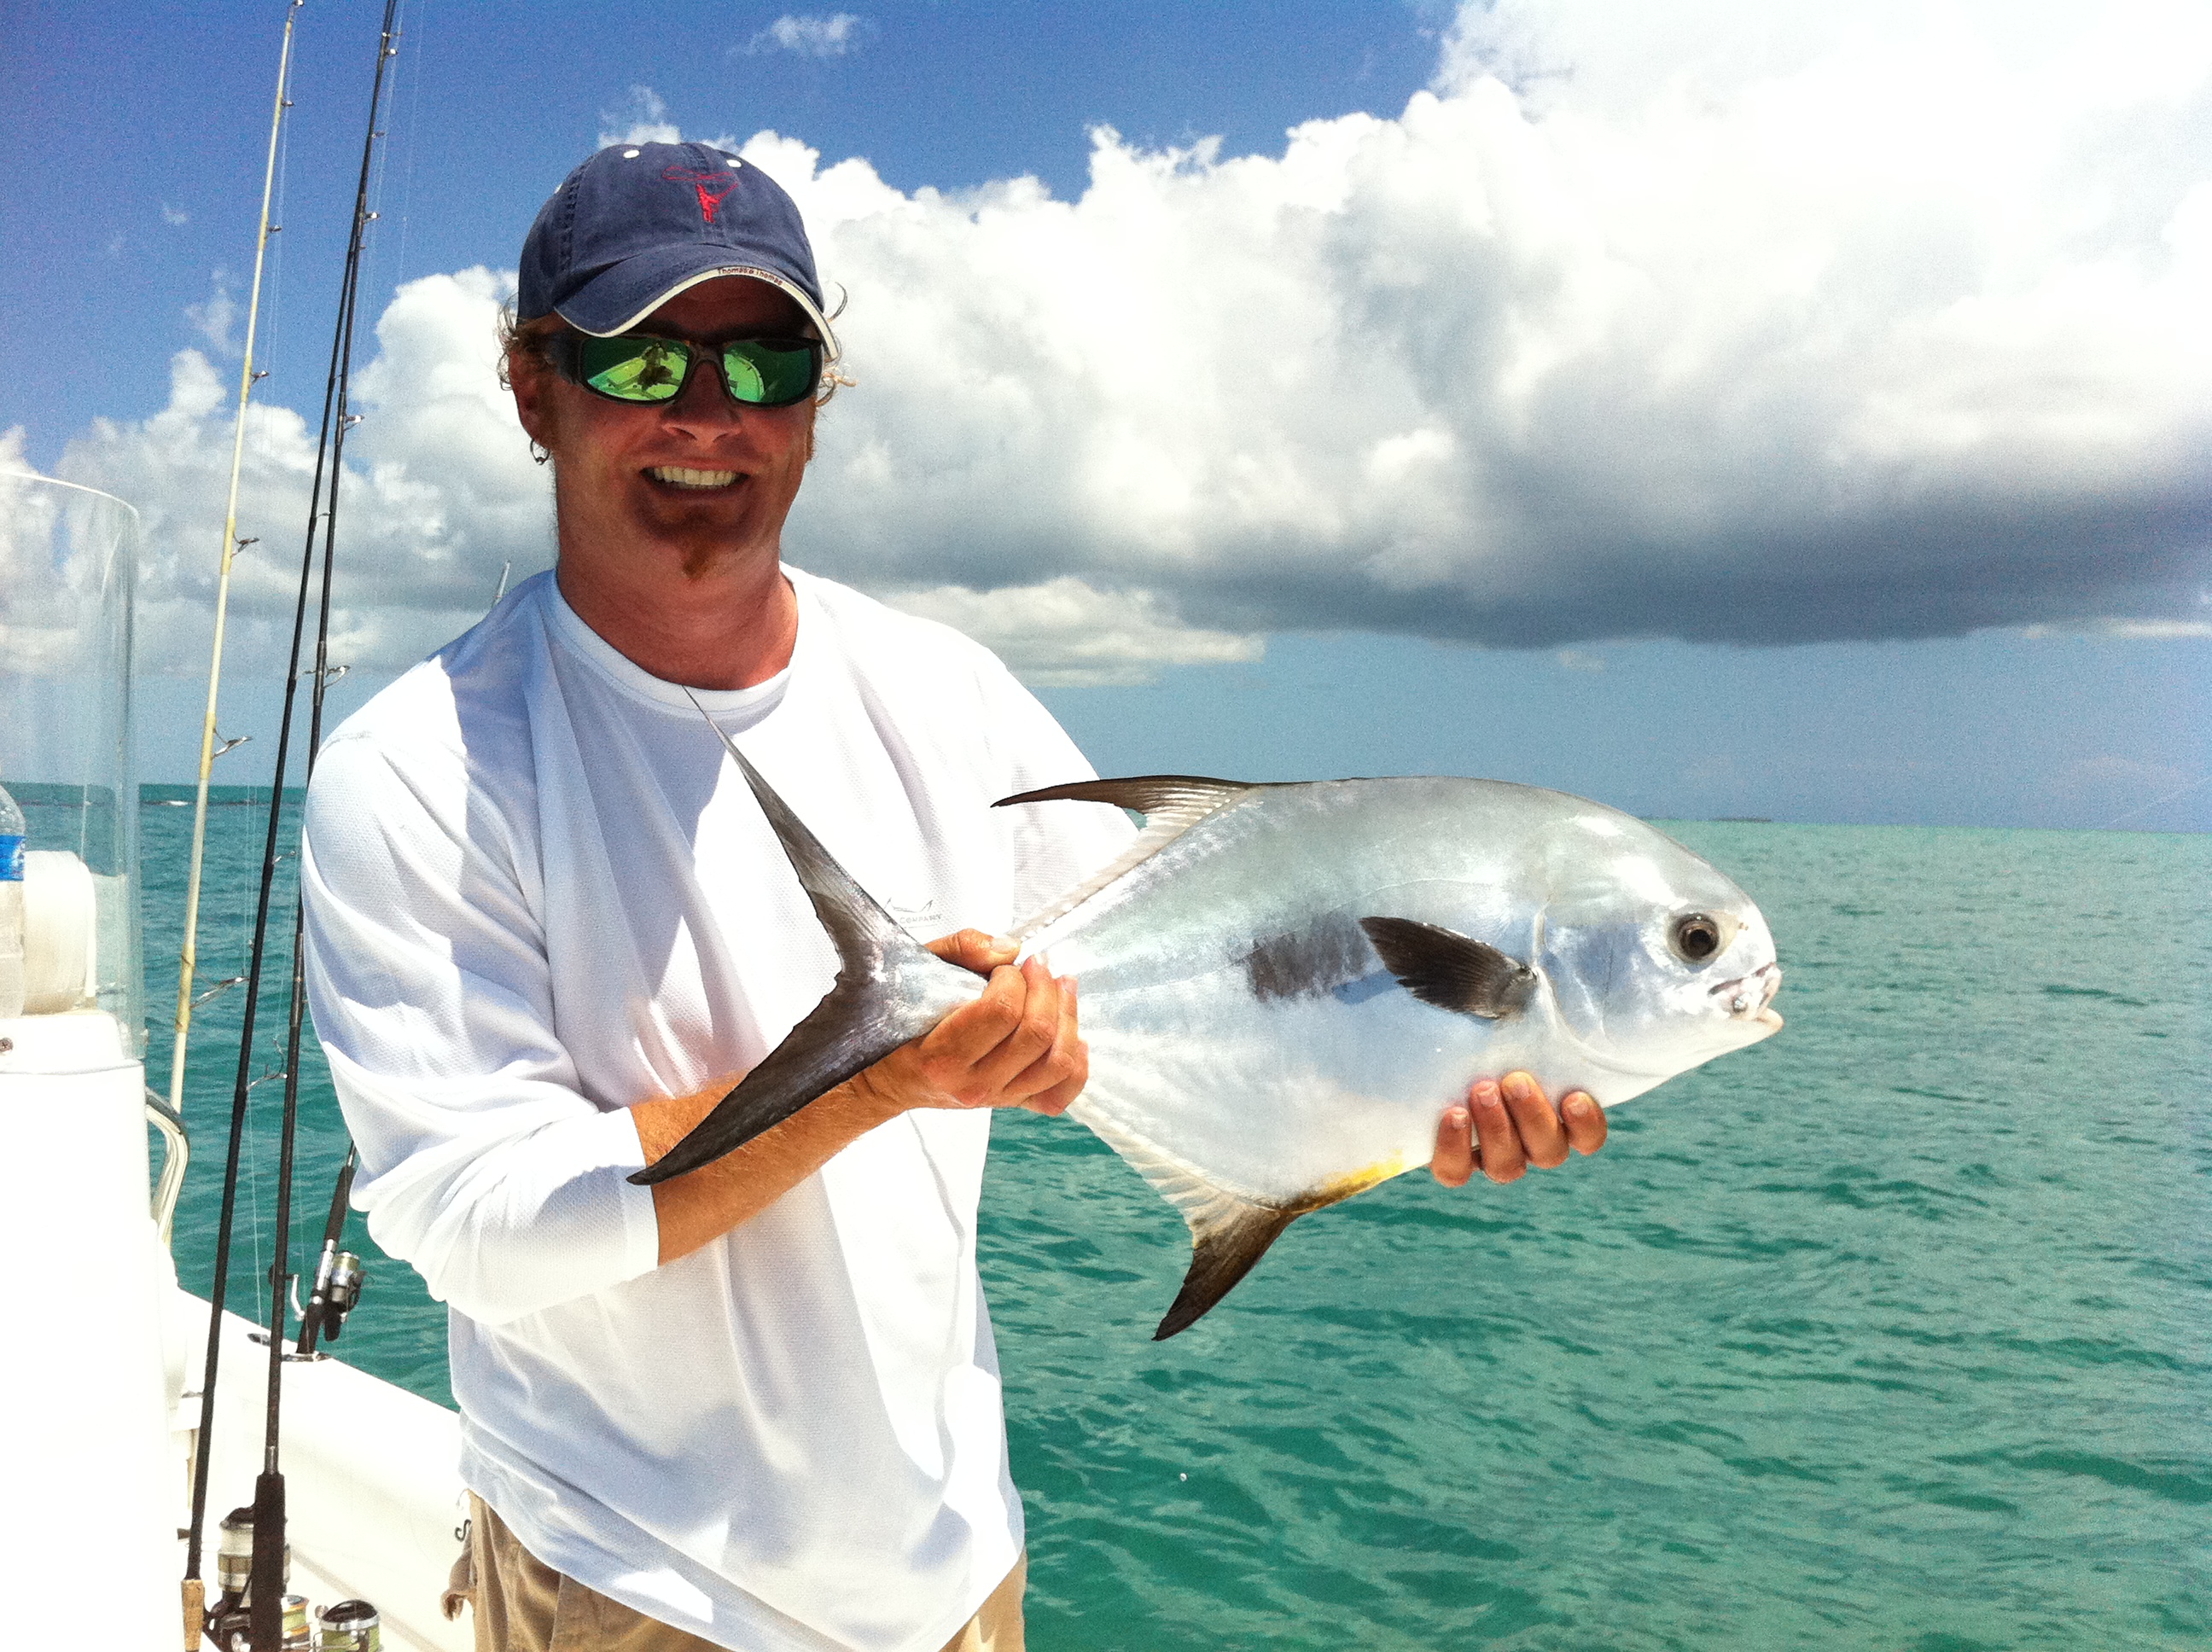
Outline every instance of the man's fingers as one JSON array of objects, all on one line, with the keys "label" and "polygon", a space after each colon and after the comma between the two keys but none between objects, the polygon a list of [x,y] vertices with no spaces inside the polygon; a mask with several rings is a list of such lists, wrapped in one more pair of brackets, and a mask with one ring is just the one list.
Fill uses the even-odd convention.
[{"label": "man's fingers", "polygon": [[920,1042],[920,1054],[940,1083],[973,1068],[1002,1044],[1021,1023],[1027,988],[1022,972],[1009,966],[994,969],[982,994],[971,1003],[954,1008]]},{"label": "man's fingers", "polygon": [[1019,951],[1018,943],[1011,938],[994,936],[975,928],[968,928],[927,943],[927,949],[939,958],[979,975],[988,975],[997,968],[1011,963]]},{"label": "man's fingers", "polygon": [[[1022,992],[1019,1016],[996,1047],[981,1055],[975,1063],[976,1081],[982,1089],[994,1091],[1012,1089],[1025,1072],[1052,1050],[1061,1022],[1061,987],[1039,959],[1032,957],[1009,974],[1018,975]],[[1043,1088],[1042,1082],[1029,1088]]]},{"label": "man's fingers", "polygon": [[1435,1151],[1431,1168],[1435,1180],[1447,1187],[1462,1187],[1471,1177],[1474,1166],[1474,1141],[1473,1122],[1469,1108],[1462,1104],[1447,1108],[1439,1122]]},{"label": "man's fingers", "polygon": [[1527,1171],[1527,1157],[1512,1117],[1509,1112],[1498,1082],[1486,1079],[1475,1083],[1470,1092],[1470,1108],[1473,1117],[1480,1169],[1491,1181],[1502,1184],[1516,1181]]},{"label": "man's fingers", "polygon": [[1060,981],[1062,1012],[1060,1029],[1052,1050],[1024,1076],[1024,1081],[1034,1079],[1041,1086],[1022,1103],[1029,1108],[1056,1117],[1079,1096],[1088,1078],[1088,1049],[1078,1032],[1078,998],[1076,980],[1070,976]]},{"label": "man's fingers", "polygon": [[1050,1048],[1012,1087],[1018,1093],[1035,1097],[1063,1088],[1067,1079],[1079,1072],[1087,1078],[1087,1049],[1080,1037],[1078,1026],[1078,994],[1073,977],[1058,979],[1058,1021]]},{"label": "man's fingers", "polygon": [[1571,1151],[1593,1154],[1604,1144],[1607,1127],[1603,1110],[1585,1090],[1571,1091],[1555,1112],[1540,1084],[1525,1071],[1514,1071],[1499,1080],[1482,1079],[1471,1087],[1466,1108],[1449,1108],[1439,1126],[1431,1173],[1445,1187],[1462,1186],[1477,1167],[1494,1182],[1505,1183],[1518,1180],[1530,1168],[1553,1168],[1565,1162]]},{"label": "man's fingers", "polygon": [[1559,1118],[1540,1085],[1527,1072],[1515,1071],[1504,1076],[1500,1087],[1506,1108],[1514,1122],[1528,1163],[1537,1168],[1554,1168],[1565,1162],[1569,1155],[1567,1139]]},{"label": "man's fingers", "polygon": [[1561,1110],[1567,1141],[1575,1151],[1586,1155],[1597,1152],[1604,1145],[1607,1133],[1607,1121],[1604,1109],[1586,1092],[1577,1090],[1562,1099]]},{"label": "man's fingers", "polygon": [[1055,979],[1040,959],[1030,959],[1018,967],[995,969],[981,999],[951,1011],[919,1044],[927,1082],[954,1103],[967,1106],[1027,1105],[1048,1096],[1059,1111],[1075,1098],[1087,1078],[1087,1054],[1077,1032],[1075,983]]}]

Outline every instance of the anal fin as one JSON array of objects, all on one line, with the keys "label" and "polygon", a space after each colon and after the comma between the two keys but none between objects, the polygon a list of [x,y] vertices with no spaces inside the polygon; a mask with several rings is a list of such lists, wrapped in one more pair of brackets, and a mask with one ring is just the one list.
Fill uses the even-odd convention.
[{"label": "anal fin", "polygon": [[1164,1340],[1178,1333],[1199,1320],[1240,1282],[1302,1210],[1257,1205],[1220,1191],[1208,1205],[1184,1212],[1192,1229],[1194,1255],[1179,1293],[1154,1333],[1154,1340]]},{"label": "anal fin", "polygon": [[1089,1127],[1182,1215],[1192,1234],[1193,1257],[1179,1293],[1154,1333],[1155,1341],[1176,1335],[1201,1318],[1243,1278],[1288,1225],[1298,1217],[1352,1196],[1407,1167],[1394,1160],[1337,1179],[1286,1201],[1268,1201],[1224,1186],[1113,1118],[1095,1087],[1072,1106],[1067,1115]]}]

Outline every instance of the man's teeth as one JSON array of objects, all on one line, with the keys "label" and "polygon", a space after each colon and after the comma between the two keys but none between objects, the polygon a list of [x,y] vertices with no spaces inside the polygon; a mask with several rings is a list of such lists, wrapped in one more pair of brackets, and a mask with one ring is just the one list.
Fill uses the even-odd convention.
[{"label": "man's teeth", "polygon": [[714,489],[728,486],[737,479],[737,472],[704,470],[678,466],[657,466],[649,468],[647,474],[656,481],[675,486],[700,489]]}]

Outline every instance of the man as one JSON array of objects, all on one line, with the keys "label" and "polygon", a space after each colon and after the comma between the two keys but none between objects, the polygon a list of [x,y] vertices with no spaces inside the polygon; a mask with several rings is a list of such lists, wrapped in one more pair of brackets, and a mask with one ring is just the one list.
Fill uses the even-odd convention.
[{"label": "man", "polygon": [[[975,1272],[975,1216],[991,1108],[1063,1111],[1086,1078],[1076,988],[993,938],[1119,850],[1128,829],[1116,811],[1057,805],[993,811],[995,798],[1090,773],[1045,711],[975,644],[781,564],[780,534],[811,453],[820,373],[836,349],[798,211],[765,173],[707,146],[641,144],[601,150],[545,204],[526,240],[507,365],[522,426],[554,465],[558,563],[347,722],[322,752],[309,804],[303,874],[313,1012],[362,1161],[355,1194],[380,1244],[412,1261],[450,1309],[451,1367],[476,1515],[477,1633],[482,1648],[994,1649],[1021,1646],[1022,1510],[1007,1472],[995,1354]],[[836,969],[830,946],[707,718],[730,733],[853,875],[945,957],[989,976],[975,1003],[725,1160],[647,1191],[625,1176],[665,1152],[814,1005]],[[1561,1115],[1519,1074],[1445,1120],[1435,1172],[1456,1184],[1480,1162],[1498,1181],[1602,1142],[1603,1114],[1581,1096]]]}]

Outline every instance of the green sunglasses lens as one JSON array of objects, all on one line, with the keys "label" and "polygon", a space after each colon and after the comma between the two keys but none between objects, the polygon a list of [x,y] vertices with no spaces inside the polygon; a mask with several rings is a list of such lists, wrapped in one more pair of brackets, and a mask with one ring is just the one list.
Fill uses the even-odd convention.
[{"label": "green sunglasses lens", "polygon": [[[641,404],[661,404],[677,398],[688,379],[695,347],[682,341],[627,337],[599,337],[580,335],[572,347],[574,377],[589,389],[614,399]],[[746,339],[730,342],[720,347],[725,377],[732,398],[745,405],[779,407],[798,402],[811,393],[818,380],[818,349],[809,341],[788,339]]]},{"label": "green sunglasses lens", "polygon": [[579,377],[588,388],[619,400],[644,404],[666,403],[681,392],[691,356],[689,347],[680,342],[617,337],[582,339],[578,352]]},{"label": "green sunglasses lens", "polygon": [[738,340],[722,346],[722,361],[730,393],[739,403],[766,406],[782,406],[801,399],[812,392],[817,380],[816,352],[810,345],[791,340]]}]

